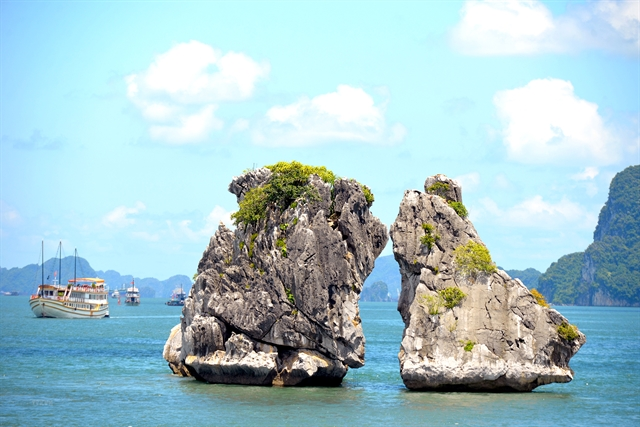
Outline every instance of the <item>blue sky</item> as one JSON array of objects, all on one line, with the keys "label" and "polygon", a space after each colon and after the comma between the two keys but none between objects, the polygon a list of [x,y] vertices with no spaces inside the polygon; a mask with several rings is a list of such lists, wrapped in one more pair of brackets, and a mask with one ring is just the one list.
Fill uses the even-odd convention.
[{"label": "blue sky", "polygon": [[[0,266],[8,268],[39,262],[40,242],[45,240],[45,258],[53,257],[58,240],[70,256],[74,248],[97,269],[163,279],[175,274],[192,275],[217,225],[237,209],[235,197],[227,191],[228,182],[248,168],[292,160],[326,166],[340,176],[354,178],[370,186],[377,198],[371,210],[388,226],[394,221],[405,189],[422,189],[425,177],[441,172],[462,182],[464,202],[477,229],[499,266],[511,269],[537,268],[542,271],[564,254],[584,250],[590,241],[612,177],[627,166],[639,163],[640,72],[639,2],[473,1],[374,2],[10,2],[0,2],[0,209]],[[382,255],[392,254],[390,242]]]}]

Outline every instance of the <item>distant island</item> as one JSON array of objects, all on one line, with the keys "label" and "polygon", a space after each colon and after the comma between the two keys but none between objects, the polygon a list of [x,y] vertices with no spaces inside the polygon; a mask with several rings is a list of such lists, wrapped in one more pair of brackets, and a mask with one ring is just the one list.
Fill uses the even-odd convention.
[{"label": "distant island", "polygon": [[[640,165],[627,168],[615,176],[610,187],[609,198],[600,213],[598,224],[594,233],[594,241],[585,251],[565,255],[552,264],[544,273],[532,268],[523,270],[503,269],[513,278],[518,278],[530,289],[537,288],[550,304],[566,305],[640,306]],[[392,254],[376,258],[374,269],[365,281],[361,297],[361,301],[397,301],[401,287],[401,278],[398,266]],[[22,294],[29,294],[35,291],[39,280],[40,266],[32,264],[22,268],[0,268],[0,292],[18,292]],[[186,292],[191,288],[191,279],[184,275],[177,275],[163,281],[153,278],[135,278],[135,282],[144,297],[169,297],[174,289],[182,284]],[[129,284],[134,279],[133,275],[124,275],[112,270],[105,271],[94,271],[86,260],[78,257],[78,269],[86,276],[96,276],[105,279],[111,289],[121,288],[122,284]],[[63,258],[63,284],[71,277],[67,274],[73,271],[73,257]],[[45,271],[57,271],[58,260],[51,259],[45,263]]]},{"label": "distant island", "polygon": [[547,271],[538,278],[539,290],[549,302],[556,304],[611,306],[640,306],[640,165],[627,168],[614,177],[610,186],[608,199],[600,213],[598,223],[594,233],[594,241],[585,251],[565,255],[551,265]]},{"label": "distant island", "polygon": [[[86,259],[78,257],[76,266],[78,277],[97,277],[105,280],[111,290],[120,289],[123,285],[128,288],[134,281],[143,298],[169,298],[175,288],[182,287],[187,294],[191,287],[191,279],[185,275],[176,275],[162,281],[155,278],[140,278],[129,275],[122,275],[118,272],[113,270],[101,271],[94,270]],[[41,280],[41,265],[31,264],[21,268],[0,268],[0,293],[9,292],[17,292],[22,295],[34,294]],[[67,283],[69,279],[73,279],[74,265],[75,261],[73,256],[69,256],[62,259],[60,283]],[[44,267],[45,282],[51,283],[54,278],[54,273],[59,270],[59,260],[52,258],[45,262]]]},{"label": "distant island", "polygon": [[392,297],[389,292],[387,284],[383,281],[377,281],[371,285],[363,288],[360,297],[360,301],[367,302],[386,302],[397,301],[397,297],[393,298]]},{"label": "distant island", "polygon": [[[598,224],[594,233],[594,242],[583,252],[577,252],[563,256],[555,262],[543,273],[533,268],[523,270],[503,269],[513,278],[519,279],[530,289],[538,289],[549,303],[561,305],[640,306],[640,165],[629,167],[617,174],[611,182],[608,200],[600,212]],[[401,285],[401,278],[398,266],[392,255],[376,258],[375,268],[365,282],[361,297],[362,301],[377,301],[379,297],[381,286],[378,282],[383,282],[391,301],[397,301]]]}]

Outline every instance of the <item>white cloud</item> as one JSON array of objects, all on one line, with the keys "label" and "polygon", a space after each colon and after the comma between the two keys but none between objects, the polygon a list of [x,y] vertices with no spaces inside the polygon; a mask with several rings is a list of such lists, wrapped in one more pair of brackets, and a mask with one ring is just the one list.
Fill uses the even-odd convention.
[{"label": "white cloud", "polygon": [[480,199],[480,206],[474,209],[474,219],[482,218],[486,221],[492,222],[509,227],[522,227],[552,230],[560,230],[568,227],[573,228],[577,227],[590,230],[594,228],[597,222],[597,216],[590,213],[580,205],[569,200],[565,197],[556,203],[546,202],[541,195],[536,195],[516,205],[506,209],[499,208],[495,201],[489,198]]},{"label": "white cloud", "polygon": [[18,225],[22,222],[22,218],[17,209],[0,199],[0,224],[3,229],[7,226],[11,226],[12,227]]},{"label": "white cloud", "polygon": [[172,143],[179,143],[198,142],[208,135],[213,130],[218,130],[223,128],[223,122],[214,116],[217,106],[212,105],[208,105],[203,107],[200,111],[189,115],[178,115],[173,123],[169,125],[151,125],[149,131],[152,139],[161,140]]},{"label": "white cloud", "polygon": [[620,159],[622,150],[620,142],[605,125],[598,111],[598,105],[579,98],[575,95],[572,82],[555,79],[537,79],[520,88],[497,92],[493,100],[499,117],[503,123],[503,140],[510,158],[523,163],[553,163],[558,164],[588,162],[594,164],[606,165],[614,163]]},{"label": "white cloud", "polygon": [[572,175],[571,178],[572,179],[577,181],[592,180],[599,174],[599,171],[597,167],[586,167],[583,171],[577,174]]},{"label": "white cloud", "polygon": [[220,130],[224,123],[213,115],[221,102],[246,100],[252,96],[257,82],[269,73],[269,64],[259,64],[243,53],[229,52],[223,55],[219,50],[197,41],[179,44],[162,54],[158,55],[146,71],[130,75],[125,78],[128,97],[150,124],[150,134],[152,139],[176,144],[203,141],[212,130]]},{"label": "white cloud", "polygon": [[191,241],[196,241],[211,237],[215,232],[222,221],[228,228],[233,228],[231,217],[230,219],[231,212],[228,212],[223,208],[217,205],[207,216],[204,220],[204,224],[202,228],[194,230],[192,225],[193,221],[191,220],[185,220],[177,221],[175,224],[171,221],[166,221],[174,237],[183,237]]},{"label": "white cloud", "polygon": [[556,17],[539,0],[468,0],[461,9],[461,20],[451,31],[451,41],[454,47],[463,53],[471,55],[507,55],[573,52],[588,49],[597,49],[630,55],[637,55],[640,42],[638,28],[640,18],[637,1],[623,1],[605,0],[588,2],[584,4],[569,5],[566,13]]},{"label": "white cloud", "polygon": [[454,178],[459,184],[462,188],[463,192],[472,192],[479,186],[480,182],[480,174],[476,172],[472,172],[467,174],[461,175]]},{"label": "white cloud", "polygon": [[400,142],[406,136],[406,130],[401,124],[387,125],[385,118],[385,105],[375,105],[374,99],[362,89],[340,84],[335,92],[319,95],[313,98],[303,97],[296,102],[285,106],[274,106],[268,110],[260,127],[254,134],[254,141],[266,145],[306,146],[325,142],[352,141],[379,144]]},{"label": "white cloud", "polygon": [[138,201],[134,207],[119,206],[105,215],[102,220],[103,225],[111,227],[124,227],[135,224],[135,219],[129,217],[130,215],[134,215],[139,213],[145,210],[146,206],[142,202]]},{"label": "white cloud", "polygon": [[226,211],[225,209],[217,205],[209,214],[206,219],[206,224],[203,230],[208,236],[213,235],[215,231],[218,227],[221,221],[228,227],[234,229],[233,223],[230,216],[231,212]]}]

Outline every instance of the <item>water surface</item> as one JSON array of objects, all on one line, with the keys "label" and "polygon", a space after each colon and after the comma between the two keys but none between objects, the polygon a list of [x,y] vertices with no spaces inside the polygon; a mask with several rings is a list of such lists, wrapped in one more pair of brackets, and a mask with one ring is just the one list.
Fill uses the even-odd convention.
[{"label": "water surface", "polygon": [[576,374],[573,383],[542,386],[533,392],[508,394],[412,392],[404,387],[400,377],[397,356],[403,328],[395,303],[361,303],[361,316],[366,339],[366,364],[363,368],[349,371],[340,388],[289,388],[212,385],[174,376],[162,358],[162,350],[171,328],[179,322],[181,307],[167,307],[162,299],[143,299],[141,306],[130,307],[111,302],[111,318],[95,320],[36,319],[29,308],[28,297],[0,297],[0,425],[56,425],[175,426],[292,425],[434,425],[519,426],[640,425],[640,308],[557,307],[561,312],[587,335],[587,342],[570,363]]}]

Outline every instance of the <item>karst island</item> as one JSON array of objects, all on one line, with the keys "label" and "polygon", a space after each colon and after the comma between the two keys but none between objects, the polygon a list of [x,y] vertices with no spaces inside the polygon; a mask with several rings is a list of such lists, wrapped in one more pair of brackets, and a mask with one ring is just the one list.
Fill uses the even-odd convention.
[{"label": "karst island", "polygon": [[292,386],[315,385],[334,386],[340,384],[348,369],[362,367],[365,361],[365,341],[360,320],[358,302],[364,281],[374,267],[374,262],[388,241],[387,228],[368,211],[375,198],[368,187],[354,180],[339,178],[325,168],[306,166],[294,161],[290,163],[283,162],[248,172],[232,180],[228,190],[237,196],[239,210],[232,215],[236,228],[234,232],[221,224],[206,249],[198,266],[197,277],[184,306],[181,323],[173,329],[165,347],[164,356],[173,372],[211,383]]},{"label": "karst island", "polygon": [[[339,386],[349,368],[359,368],[365,364],[365,343],[358,306],[363,284],[389,239],[386,226],[368,210],[375,199],[369,187],[353,179],[340,178],[324,167],[309,166],[294,162],[282,162],[243,173],[231,181],[228,190],[237,197],[238,209],[232,216],[236,227],[234,231],[221,224],[204,251],[191,292],[185,302],[180,323],[172,329],[163,352],[173,373],[210,383],[279,386]],[[394,253],[403,281],[398,307],[405,325],[398,356],[401,377],[406,387],[413,390],[528,391],[551,382],[568,382],[574,377],[568,362],[586,340],[585,336],[557,311],[549,308],[543,297],[496,267],[468,217],[459,184],[441,174],[427,178],[424,191],[406,190],[390,232]]]},{"label": "karst island", "polygon": [[396,219],[390,228],[394,256],[400,267],[402,286],[398,307],[405,325],[399,356],[401,376],[406,388],[420,390],[500,391],[529,391],[544,384],[570,382],[574,376],[568,362],[585,342],[585,336],[556,310],[549,308],[540,294],[530,292],[520,280],[511,278],[496,267],[470,220],[462,200],[462,190],[456,182],[442,174],[426,178],[423,192],[415,190],[406,191]]}]

